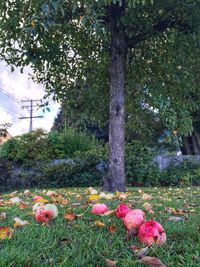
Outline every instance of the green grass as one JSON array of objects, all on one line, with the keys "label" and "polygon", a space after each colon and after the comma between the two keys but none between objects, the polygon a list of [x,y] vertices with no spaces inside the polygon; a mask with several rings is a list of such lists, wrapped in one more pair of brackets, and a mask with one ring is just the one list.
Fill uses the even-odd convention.
[{"label": "green grass", "polygon": [[[55,191],[63,195],[70,201],[64,205],[58,204],[59,216],[50,223],[49,227],[44,226],[35,222],[34,217],[30,215],[33,206],[32,199],[35,195],[42,194],[39,190],[31,190],[32,195],[28,196],[18,194],[24,201],[29,203],[28,207],[24,209],[20,209],[16,204],[7,204],[0,207],[0,212],[6,212],[7,218],[0,221],[0,226],[9,226],[13,227],[13,218],[18,217],[24,220],[28,220],[30,224],[22,227],[14,229],[14,236],[10,239],[0,240],[0,266],[4,267],[19,266],[46,266],[83,267],[106,266],[105,259],[109,259],[117,261],[117,266],[123,267],[144,266],[138,259],[130,248],[130,245],[135,244],[144,247],[138,241],[137,237],[132,237],[128,240],[125,240],[125,230],[122,221],[118,219],[113,215],[105,216],[98,216],[91,214],[91,207],[87,200],[89,194],[87,189],[61,189]],[[143,208],[143,204],[147,202],[151,203],[155,212],[154,218],[163,225],[167,235],[167,243],[161,247],[154,246],[149,250],[148,255],[157,257],[168,266],[174,267],[185,266],[200,267],[200,188],[171,189],[165,188],[160,189],[144,188],[144,192],[152,196],[152,200],[144,201],[141,197],[142,194],[136,189],[129,188],[126,201],[132,208]],[[184,210],[183,216],[184,221],[177,222],[167,221],[171,214],[164,211],[166,207]],[[85,211],[84,215],[72,221],[67,221],[63,215],[68,212],[72,212],[79,215]],[[110,209],[114,209],[120,201],[116,198],[111,200],[102,199],[98,202],[107,203]],[[101,228],[94,226],[94,220],[101,220],[106,226]],[[116,232],[112,235],[108,230],[108,226],[116,225]],[[0,198],[3,198],[4,203],[10,198],[8,194],[1,194]],[[43,197],[48,199],[51,204],[52,199],[43,194]],[[147,213],[147,220],[153,216]],[[81,195],[81,198],[77,198],[77,193]]]}]

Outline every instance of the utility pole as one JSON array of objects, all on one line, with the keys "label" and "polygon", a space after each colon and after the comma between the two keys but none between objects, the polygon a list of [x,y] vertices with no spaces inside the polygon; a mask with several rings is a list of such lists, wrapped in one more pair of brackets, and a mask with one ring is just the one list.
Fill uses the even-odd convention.
[{"label": "utility pole", "polygon": [[32,99],[28,100],[22,100],[20,101],[25,103],[27,102],[31,104],[23,106],[22,105],[22,109],[26,108],[29,109],[30,115],[29,117],[19,117],[19,119],[30,119],[29,132],[31,132],[33,128],[33,118],[42,118],[45,116],[33,116],[33,110],[34,112],[33,108],[36,107],[38,107],[38,105],[34,105],[33,103],[42,102],[42,100],[35,100]]}]

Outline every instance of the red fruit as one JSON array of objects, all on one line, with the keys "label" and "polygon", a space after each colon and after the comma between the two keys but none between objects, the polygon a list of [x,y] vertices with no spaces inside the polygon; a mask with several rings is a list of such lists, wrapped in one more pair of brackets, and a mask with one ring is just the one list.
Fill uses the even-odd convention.
[{"label": "red fruit", "polygon": [[149,221],[144,223],[143,223],[139,229],[138,236],[140,241],[145,244],[147,245],[156,244],[159,246],[165,243],[166,241],[166,234],[162,226],[162,225],[155,221]]},{"label": "red fruit", "polygon": [[117,218],[124,218],[126,215],[130,210],[130,208],[125,204],[119,204],[117,208],[116,209],[115,214]]},{"label": "red fruit", "polygon": [[128,231],[134,230],[138,230],[139,227],[144,223],[145,219],[144,215],[146,214],[141,210],[139,209],[134,209],[136,210],[132,210],[127,213],[124,219],[124,223],[125,227]]},{"label": "red fruit", "polygon": [[40,209],[36,211],[35,218],[37,222],[40,222],[47,223],[52,220],[52,219],[54,215],[52,211],[50,210]]},{"label": "red fruit", "polygon": [[99,215],[103,214],[109,210],[107,206],[104,204],[96,204],[92,207],[92,211],[90,211],[94,214]]}]

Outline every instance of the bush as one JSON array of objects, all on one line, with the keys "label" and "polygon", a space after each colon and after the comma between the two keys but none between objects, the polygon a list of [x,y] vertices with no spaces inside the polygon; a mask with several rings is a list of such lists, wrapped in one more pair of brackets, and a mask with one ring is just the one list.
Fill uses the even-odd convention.
[{"label": "bush", "polygon": [[153,162],[154,152],[148,148],[149,147],[143,145],[140,141],[133,141],[131,142],[126,144],[125,149],[125,169],[127,181],[128,184],[132,186],[143,186],[158,185],[159,181],[159,170],[157,166]]},{"label": "bush", "polygon": [[3,159],[0,159],[0,191],[3,190],[7,189],[8,188],[8,184],[10,180],[11,176],[12,165],[11,162]]},{"label": "bush", "polygon": [[77,132],[73,129],[67,128],[62,133],[54,132],[47,133],[39,129],[26,134],[20,135],[22,136],[12,138],[3,144],[0,149],[0,157],[22,163],[28,163],[34,161],[42,161],[54,159],[74,158],[78,154],[83,153],[97,146],[99,147],[100,145],[93,136],[89,136],[81,132]]},{"label": "bush", "polygon": [[85,160],[81,159],[74,160],[74,162],[70,164],[60,164],[52,166],[47,166],[42,168],[40,180],[40,186],[65,187],[76,187],[80,186],[82,187],[87,186],[85,187],[92,186],[99,186],[101,185],[101,181],[104,174],[104,171],[97,168],[99,161],[97,158],[88,156],[83,159]]},{"label": "bush", "polygon": [[164,171],[160,173],[160,185],[163,186],[183,186],[196,185],[200,185],[200,164],[196,163],[192,163],[192,162],[188,160],[184,160],[183,162],[178,164],[179,165],[170,164]]}]

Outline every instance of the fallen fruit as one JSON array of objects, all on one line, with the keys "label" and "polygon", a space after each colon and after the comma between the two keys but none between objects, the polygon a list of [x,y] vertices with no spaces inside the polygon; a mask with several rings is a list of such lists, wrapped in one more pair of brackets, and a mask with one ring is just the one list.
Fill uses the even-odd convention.
[{"label": "fallen fruit", "polygon": [[149,221],[144,223],[143,223],[139,229],[138,236],[140,241],[145,244],[148,245],[155,244],[159,246],[165,243],[166,241],[166,234],[162,226],[162,225],[155,221]]},{"label": "fallen fruit", "polygon": [[109,210],[107,206],[105,205],[107,204],[96,204],[92,207],[92,211],[90,211],[94,214],[98,215],[103,214]]}]

